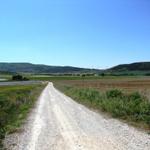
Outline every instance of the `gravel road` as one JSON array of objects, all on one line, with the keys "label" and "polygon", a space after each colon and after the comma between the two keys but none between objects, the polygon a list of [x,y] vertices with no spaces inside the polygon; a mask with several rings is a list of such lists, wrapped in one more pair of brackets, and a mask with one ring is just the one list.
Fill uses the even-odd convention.
[{"label": "gravel road", "polygon": [[6,136],[5,145],[7,149],[12,150],[150,150],[150,135],[127,125],[115,119],[108,118],[94,112],[77,103],[54,88],[52,83],[49,83],[43,92],[27,121],[20,131],[20,132]]}]

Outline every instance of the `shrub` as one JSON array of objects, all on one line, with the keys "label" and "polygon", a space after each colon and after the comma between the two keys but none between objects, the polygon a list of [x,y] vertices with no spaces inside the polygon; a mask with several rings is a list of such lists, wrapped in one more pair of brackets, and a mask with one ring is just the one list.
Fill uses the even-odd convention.
[{"label": "shrub", "polygon": [[106,92],[107,99],[108,98],[121,98],[123,95],[122,91],[115,89],[116,90],[111,90]]},{"label": "shrub", "polygon": [[12,75],[12,80],[15,81],[28,81],[29,79],[25,77],[24,77],[21,75],[14,75],[13,77]]},{"label": "shrub", "polygon": [[131,93],[129,96],[129,99],[132,100],[140,100],[141,101],[143,99],[141,95],[137,92],[133,92],[135,93]]}]

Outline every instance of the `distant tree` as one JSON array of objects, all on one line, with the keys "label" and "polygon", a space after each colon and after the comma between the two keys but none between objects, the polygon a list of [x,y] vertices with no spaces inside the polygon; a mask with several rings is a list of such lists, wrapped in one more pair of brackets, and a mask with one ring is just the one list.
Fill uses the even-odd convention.
[{"label": "distant tree", "polygon": [[23,76],[19,75],[14,75],[13,77],[12,75],[12,80],[19,81],[23,80]]},{"label": "distant tree", "polygon": [[13,75],[12,78],[13,81],[25,81],[30,80],[28,78],[24,77],[21,75]]},{"label": "distant tree", "polygon": [[105,73],[101,73],[101,76],[104,77],[105,75]]},{"label": "distant tree", "polygon": [[30,80],[26,77],[23,77],[24,82],[25,81],[26,81]]},{"label": "distant tree", "polygon": [[84,74],[80,75],[84,78],[86,75]]},{"label": "distant tree", "polygon": [[149,76],[150,76],[150,73],[147,73],[144,75]]}]

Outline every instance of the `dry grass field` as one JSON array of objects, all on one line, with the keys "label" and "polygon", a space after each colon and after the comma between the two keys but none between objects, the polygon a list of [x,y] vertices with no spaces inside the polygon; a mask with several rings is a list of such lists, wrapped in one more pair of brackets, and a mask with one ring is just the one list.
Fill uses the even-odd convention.
[{"label": "dry grass field", "polygon": [[139,92],[145,96],[147,96],[150,100],[150,77],[121,77],[116,77],[114,78],[105,78],[95,79],[91,79],[85,80],[87,79],[73,80],[60,80],[59,83],[61,83],[65,85],[69,85],[79,87],[89,88],[93,88],[101,91],[105,91],[113,89],[118,89],[128,93],[133,92]]}]

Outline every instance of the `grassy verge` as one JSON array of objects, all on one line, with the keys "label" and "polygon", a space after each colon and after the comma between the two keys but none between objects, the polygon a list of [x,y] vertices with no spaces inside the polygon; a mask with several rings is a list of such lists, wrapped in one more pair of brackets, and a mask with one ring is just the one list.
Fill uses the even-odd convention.
[{"label": "grassy verge", "polygon": [[79,88],[70,86],[66,86],[61,84],[55,84],[56,87],[67,95],[71,97],[78,102],[87,106],[91,108],[105,112],[116,118],[122,119],[133,125],[147,130],[150,131],[150,103],[145,97],[141,95],[137,92],[129,93],[131,94],[126,94],[123,92],[119,90],[111,90],[103,92],[98,91],[91,88]]},{"label": "grassy verge", "polygon": [[6,134],[12,133],[18,129],[23,122],[27,115],[30,109],[34,104],[45,85],[27,85],[25,86],[6,86],[0,87],[0,147],[2,147],[2,141],[4,138]]}]

